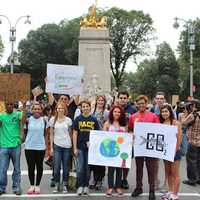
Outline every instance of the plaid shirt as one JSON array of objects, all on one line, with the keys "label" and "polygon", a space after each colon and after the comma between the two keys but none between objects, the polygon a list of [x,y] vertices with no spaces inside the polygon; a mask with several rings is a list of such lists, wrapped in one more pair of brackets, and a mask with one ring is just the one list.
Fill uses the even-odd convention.
[{"label": "plaid shirt", "polygon": [[[183,124],[187,126],[188,125],[189,125],[189,127],[187,129],[187,135],[188,143],[198,147],[200,147],[200,112],[198,112],[198,116],[196,118],[194,122],[194,115],[193,113],[189,114],[185,120],[184,120]],[[193,122],[192,125],[190,125],[189,124],[192,122]]]}]

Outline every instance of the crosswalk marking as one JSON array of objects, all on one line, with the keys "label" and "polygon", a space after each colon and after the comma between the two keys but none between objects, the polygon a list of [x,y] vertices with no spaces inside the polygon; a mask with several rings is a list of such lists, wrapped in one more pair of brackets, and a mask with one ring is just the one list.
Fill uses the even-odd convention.
[{"label": "crosswalk marking", "polygon": [[[13,194],[8,194],[2,195],[2,197],[15,198],[25,198],[29,197],[34,198],[43,198],[47,197],[45,198],[52,197],[74,197],[78,195],[75,193],[70,193],[68,194],[47,194],[33,195],[29,195],[25,194],[18,196],[17,196]],[[200,194],[196,193],[180,193],[177,195],[184,197],[200,197]],[[89,196],[97,197],[101,197],[105,196],[105,193],[90,193]],[[123,197],[124,196],[131,196],[131,193],[124,193]],[[150,194],[148,193],[144,193],[139,196],[147,196]],[[163,194],[161,193],[156,193],[156,196],[160,196]]]}]

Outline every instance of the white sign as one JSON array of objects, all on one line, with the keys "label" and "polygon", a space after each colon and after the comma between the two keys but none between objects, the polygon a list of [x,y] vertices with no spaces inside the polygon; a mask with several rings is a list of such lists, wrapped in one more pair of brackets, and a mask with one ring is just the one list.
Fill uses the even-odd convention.
[{"label": "white sign", "polygon": [[160,124],[152,123],[146,123],[136,122],[134,125],[134,133],[135,137],[134,150],[134,156],[136,157],[140,156],[151,157],[167,160],[173,162],[175,154],[177,138],[178,128],[177,126]]},{"label": "white sign", "polygon": [[132,148],[132,135],[129,133],[114,132],[102,131],[91,131],[90,134],[90,139],[89,144],[90,142],[89,151],[88,164],[95,165],[108,166],[126,168],[131,168]]},{"label": "white sign", "polygon": [[47,72],[46,91],[48,93],[66,94],[73,95],[80,95],[82,94],[83,78],[84,70],[82,66],[63,65],[51,64],[47,64]]}]

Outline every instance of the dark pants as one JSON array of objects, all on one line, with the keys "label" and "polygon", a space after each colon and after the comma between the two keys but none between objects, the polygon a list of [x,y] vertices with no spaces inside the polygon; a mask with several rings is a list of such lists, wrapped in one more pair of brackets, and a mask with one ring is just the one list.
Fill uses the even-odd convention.
[{"label": "dark pants", "polygon": [[[111,188],[115,188],[113,187],[117,188],[121,188],[122,174],[122,168],[112,167],[108,167],[108,187]],[[116,170],[115,181],[115,186],[114,183],[114,174]]]},{"label": "dark pants", "polygon": [[103,179],[105,175],[105,166],[90,165],[90,171],[93,171],[94,181],[95,185],[97,182],[102,182]]},{"label": "dark pants", "polygon": [[154,192],[155,178],[155,174],[156,160],[158,159],[147,157],[137,157],[135,158],[136,164],[136,187],[140,189],[142,188],[143,184],[142,185],[143,173],[143,169],[144,163],[145,161],[146,165],[148,176],[149,190],[150,192]]},{"label": "dark pants", "polygon": [[194,145],[189,144],[188,146],[188,150],[186,155],[187,167],[187,176],[189,181],[195,183],[198,181],[200,181],[200,147],[192,146]]},{"label": "dark pants", "polygon": [[28,167],[28,173],[30,184],[33,185],[35,184],[35,166],[37,171],[36,178],[36,186],[39,186],[40,184],[43,173],[43,162],[45,154],[45,150],[25,150],[25,156],[27,161]]}]

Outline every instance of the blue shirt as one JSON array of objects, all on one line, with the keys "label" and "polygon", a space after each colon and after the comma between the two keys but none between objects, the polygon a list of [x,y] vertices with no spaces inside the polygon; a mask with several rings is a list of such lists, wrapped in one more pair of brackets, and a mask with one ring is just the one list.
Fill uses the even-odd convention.
[{"label": "blue shirt", "polygon": [[28,130],[25,142],[25,149],[30,150],[45,150],[46,147],[45,144],[44,132],[45,128],[45,122],[43,117],[38,118],[34,118],[32,115],[28,120]]}]

